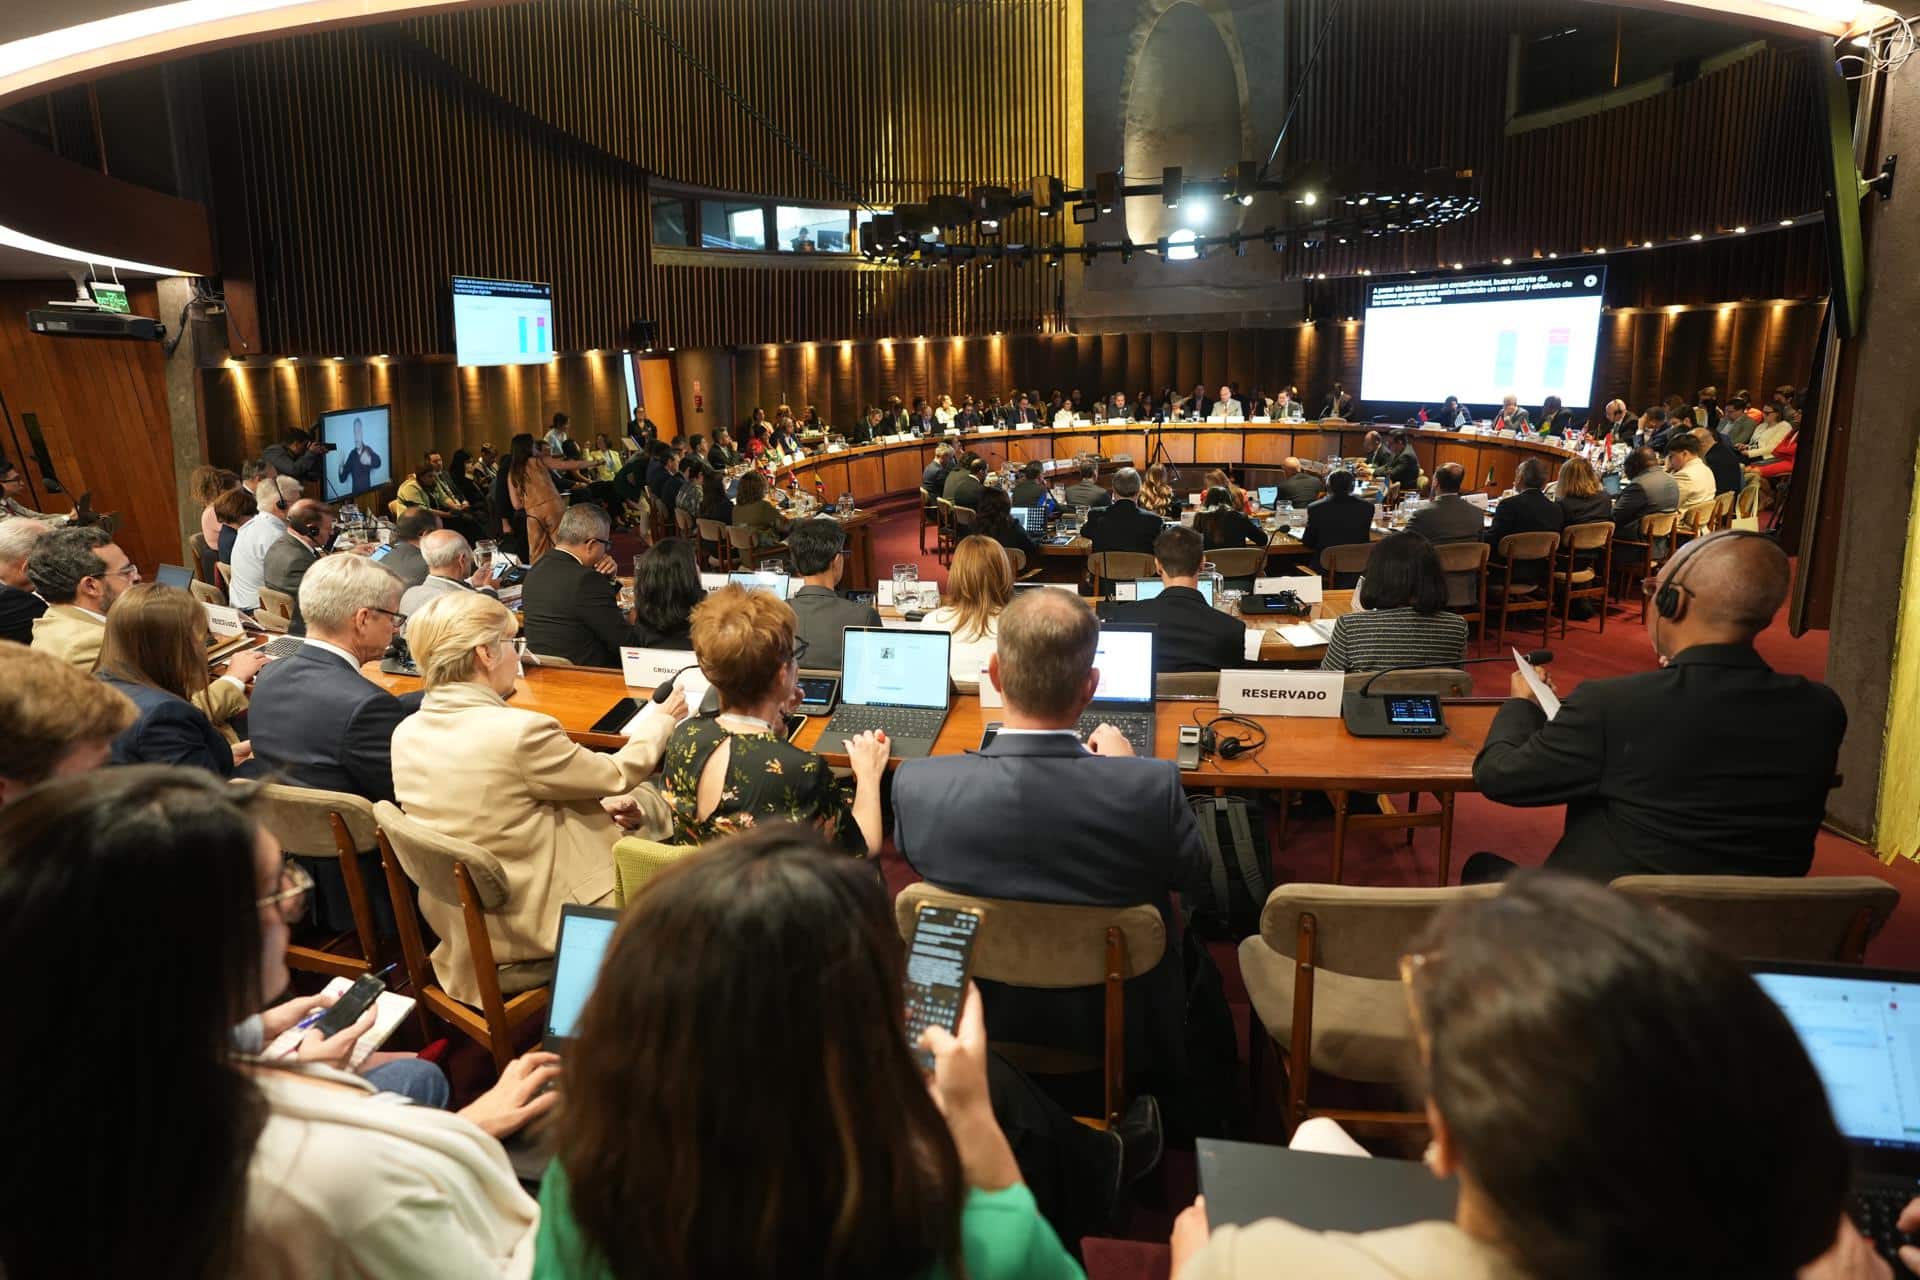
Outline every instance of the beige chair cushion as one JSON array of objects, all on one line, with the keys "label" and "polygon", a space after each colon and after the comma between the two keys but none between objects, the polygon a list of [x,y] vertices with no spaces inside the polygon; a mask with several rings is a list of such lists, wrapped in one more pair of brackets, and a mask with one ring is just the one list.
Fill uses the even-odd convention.
[{"label": "beige chair cushion", "polygon": [[1741,958],[1830,962],[1847,958],[1840,954],[1858,911],[1870,911],[1867,939],[1880,931],[1901,897],[1895,887],[1872,876],[1785,878],[1727,875],[1641,875],[1616,878],[1612,888],[1655,904],[1691,921],[1724,949]]},{"label": "beige chair cushion", "polygon": [[262,786],[255,804],[255,813],[288,853],[317,858],[333,858],[339,856],[330,819],[335,812],[341,816],[357,851],[366,852],[376,848],[376,821],[372,803],[357,795],[276,784]]},{"label": "beige chair cushion", "polygon": [[1159,913],[1153,906],[1101,907],[1046,904],[966,896],[923,882],[905,888],[895,899],[896,925],[903,939],[911,939],[920,904],[974,909],[982,915],[974,955],[974,977],[1028,988],[1059,989],[1102,985],[1105,980],[1105,933],[1110,924],[1120,926],[1127,945],[1127,979],[1156,968],[1166,951],[1165,925]]},{"label": "beige chair cushion", "polygon": [[[1418,1048],[1400,981],[1356,978],[1317,968],[1315,972],[1310,1065],[1315,1072],[1368,1083],[1404,1083],[1412,1078]],[[1256,1012],[1271,1038],[1284,1049],[1291,1036],[1296,965],[1293,960],[1275,953],[1259,936],[1242,941],[1239,952],[1242,977]]]}]

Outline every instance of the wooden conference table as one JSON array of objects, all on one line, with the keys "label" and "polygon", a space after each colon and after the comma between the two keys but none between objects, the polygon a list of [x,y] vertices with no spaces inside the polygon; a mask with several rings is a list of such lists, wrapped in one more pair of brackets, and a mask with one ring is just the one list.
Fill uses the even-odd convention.
[{"label": "wooden conference table", "polygon": [[[1441,805],[1437,813],[1422,813],[1418,822],[1439,828],[1439,884],[1448,881],[1455,794],[1473,790],[1472,765],[1497,710],[1498,702],[1448,700],[1444,709],[1450,732],[1440,739],[1366,739],[1350,736],[1339,718],[1259,717],[1256,722],[1269,733],[1265,747],[1230,761],[1213,755],[1182,777],[1193,788],[1326,791],[1336,808],[1331,878],[1341,880],[1347,831],[1372,826],[1406,826],[1405,818],[1350,814],[1349,801],[1352,792],[1434,794]],[[574,741],[593,748],[617,750],[626,740],[616,735],[592,732],[592,726],[622,698],[644,699],[652,691],[627,686],[619,670],[576,668],[530,668],[516,683],[514,707],[555,717]],[[978,747],[985,723],[997,717],[997,708],[982,708],[977,695],[958,694],[935,744],[934,755],[959,754]],[[1220,712],[1214,700],[1163,699],[1157,704],[1156,758],[1174,759],[1180,725],[1208,722]],[[384,673],[377,662],[362,667],[367,678],[397,695],[419,689],[418,678]],[[817,744],[829,718],[813,717],[797,734],[795,744],[811,751]],[[828,763],[843,768],[850,764],[845,755],[822,753]]]}]

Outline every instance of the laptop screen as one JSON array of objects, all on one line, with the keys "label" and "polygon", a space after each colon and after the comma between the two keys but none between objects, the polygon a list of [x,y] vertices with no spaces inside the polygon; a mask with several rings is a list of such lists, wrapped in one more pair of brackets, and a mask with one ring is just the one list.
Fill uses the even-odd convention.
[{"label": "laptop screen", "polygon": [[159,564],[156,571],[156,580],[158,584],[183,590],[189,590],[193,579],[192,571],[184,567],[165,564]]},{"label": "laptop screen", "polygon": [[1833,973],[1757,971],[1754,979],[1785,1013],[1824,1083],[1837,1126],[1850,1143],[1920,1152],[1920,974],[1872,977]]},{"label": "laptop screen", "polygon": [[733,572],[728,575],[730,583],[744,586],[751,589],[765,589],[771,591],[780,598],[785,599],[789,592],[789,581],[786,575],[771,572],[758,571],[754,572]]},{"label": "laptop screen", "polygon": [[1278,486],[1262,486],[1256,489],[1257,502],[1260,507],[1269,510],[1273,509],[1277,505],[1278,491]]},{"label": "laptop screen", "polygon": [[1152,628],[1101,627],[1095,662],[1100,677],[1095,701],[1152,703],[1155,691]]},{"label": "laptop screen", "polygon": [[1013,522],[1021,526],[1030,537],[1044,536],[1045,531],[1045,512],[1043,508],[1029,507],[1013,507],[1009,514]]},{"label": "laptop screen", "polygon": [[951,639],[950,632],[855,628],[846,628],[844,634],[842,701],[853,704],[945,709],[948,705],[949,656]]},{"label": "laptop screen", "polygon": [[[1159,597],[1165,589],[1164,581],[1157,578],[1138,579],[1134,581],[1135,601],[1148,601]],[[1214,603],[1212,578],[1200,580],[1199,589],[1209,606]]]},{"label": "laptop screen", "polygon": [[576,1036],[579,1018],[594,987],[605,952],[619,921],[619,912],[612,910],[569,905],[563,907],[546,1031],[548,1039],[571,1040]]}]

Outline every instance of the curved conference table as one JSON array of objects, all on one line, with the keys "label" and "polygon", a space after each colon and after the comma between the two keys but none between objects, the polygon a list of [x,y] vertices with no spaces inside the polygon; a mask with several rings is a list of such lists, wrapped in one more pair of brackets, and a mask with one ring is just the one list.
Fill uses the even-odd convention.
[{"label": "curved conference table", "polygon": [[[1266,482],[1263,472],[1277,473],[1287,456],[1309,460],[1359,456],[1366,432],[1391,428],[1332,420],[1319,422],[1173,423],[1160,427],[1135,423],[986,431],[954,436],[901,439],[815,454],[781,469],[780,483],[795,480],[833,499],[849,493],[860,507],[912,496],[940,443],[953,443],[986,459],[990,468],[1097,454],[1109,463],[1124,456],[1143,469],[1161,455],[1178,467],[1229,467],[1248,488]],[[1511,486],[1515,472],[1524,459],[1535,456],[1555,468],[1575,451],[1552,438],[1526,438],[1420,428],[1409,432],[1423,471],[1430,475],[1441,465],[1459,462],[1467,472],[1467,488],[1498,494]],[[862,556],[851,566],[847,586],[873,589],[871,556]]]}]

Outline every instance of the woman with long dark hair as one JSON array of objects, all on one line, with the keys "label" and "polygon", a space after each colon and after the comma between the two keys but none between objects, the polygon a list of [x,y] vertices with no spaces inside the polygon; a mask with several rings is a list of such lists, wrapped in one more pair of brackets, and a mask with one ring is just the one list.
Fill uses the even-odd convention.
[{"label": "woman with long dark hair", "polygon": [[[208,631],[205,609],[190,593],[158,584],[137,584],[124,592],[108,615],[97,670],[99,678],[129,698],[139,710],[139,717],[113,744],[112,759],[115,764],[145,763],[195,766],[224,779],[233,776],[236,766],[252,758],[251,745],[243,742],[230,746],[194,699],[204,700],[209,684],[206,655]],[[245,676],[256,672],[265,660],[249,655],[235,655]]]},{"label": "woman with long dark hair", "polygon": [[[1820,1079],[1789,1022],[1748,973],[1687,921],[1575,877],[1523,872],[1493,897],[1458,903],[1439,916],[1401,961],[1401,973],[1427,1087],[1428,1165],[1437,1177],[1459,1176],[1456,1219],[1358,1234],[1321,1233],[1276,1219],[1210,1231],[1203,1205],[1186,1210],[1173,1228],[1172,1274],[1183,1280],[1255,1280],[1269,1276],[1446,1277],[1450,1280],[1615,1280],[1622,1277],[1885,1277],[1890,1273],[1842,1216],[1849,1183],[1848,1157]],[[1826,1268],[1800,1272],[1831,1249]]]},{"label": "woman with long dark hair", "polygon": [[1267,545],[1268,538],[1258,525],[1236,506],[1233,494],[1227,487],[1215,486],[1207,490],[1204,497],[1205,508],[1196,515],[1193,528],[1201,534],[1206,549],[1235,548],[1248,546],[1259,547]]},{"label": "woman with long dark hair", "polygon": [[1419,665],[1449,667],[1463,660],[1469,629],[1464,618],[1447,610],[1447,581],[1434,548],[1420,533],[1395,533],[1372,545],[1358,597],[1359,610],[1338,617],[1322,663],[1322,670],[1375,671]]},{"label": "woman with long dark hair", "polygon": [[552,531],[567,508],[568,502],[559,492],[552,478],[554,471],[585,471],[595,464],[586,460],[555,459],[538,448],[538,442],[532,434],[523,432],[512,437],[509,462],[506,468],[508,497],[511,507],[524,516],[529,564],[538,562],[552,546]]},{"label": "woman with long dark hair", "polygon": [[1082,1274],[1038,1213],[988,1101],[985,1035],[978,994],[970,991],[957,1038],[934,1028],[921,1042],[935,1057],[932,1089],[909,1051],[903,1015],[903,952],[884,887],[869,865],[829,853],[803,826],[780,824],[711,844],[661,873],[629,907],[607,951],[569,1060],[557,1158],[545,1177],[535,1275],[581,1279],[830,1276],[838,1280],[919,1280],[967,1275],[972,1280],[1076,1280]]},{"label": "woman with long dark hair", "polygon": [[450,485],[459,499],[467,503],[469,508],[476,511],[485,508],[486,496],[472,472],[473,458],[471,453],[463,448],[455,451],[451,456],[447,475]]},{"label": "woman with long dark hair", "polygon": [[673,536],[656,542],[635,560],[635,643],[647,648],[691,649],[690,618],[693,608],[706,598],[690,541]]},{"label": "woman with long dark hair", "polygon": [[[193,769],[135,766],[52,780],[0,812],[0,961],[16,974],[45,969],[49,956],[60,956],[58,979],[17,984],[7,1010],[34,1033],[0,1036],[0,1082],[15,1101],[6,1132],[14,1155],[0,1166],[0,1268],[17,1280],[53,1276],[210,1280],[237,1275],[524,1275],[536,1214],[494,1137],[553,1104],[534,1095],[556,1074],[552,1058],[524,1059],[463,1118],[424,1106],[388,1105],[364,1079],[302,1060],[241,1058],[234,1050],[234,1029],[287,987],[288,922],[300,916],[312,887],[246,810],[252,791]],[[128,963],[128,956],[164,956],[167,963]],[[268,1009],[268,1029],[292,1023]]]}]

